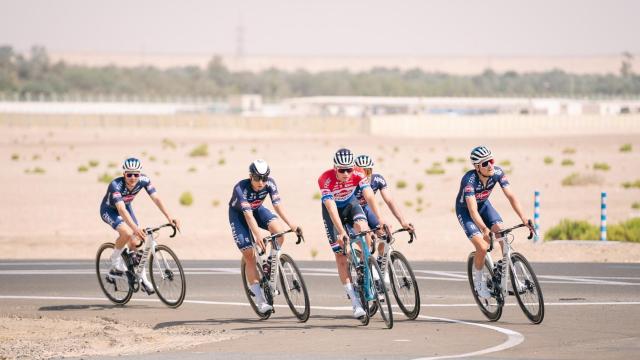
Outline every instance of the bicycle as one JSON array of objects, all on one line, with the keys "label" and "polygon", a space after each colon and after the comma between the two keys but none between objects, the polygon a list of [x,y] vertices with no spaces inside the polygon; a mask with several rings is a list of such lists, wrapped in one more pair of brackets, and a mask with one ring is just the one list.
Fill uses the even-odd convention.
[{"label": "bicycle", "polygon": [[[389,229],[385,224],[383,228],[384,234],[379,237],[384,245],[381,255],[381,260],[379,263],[382,275],[386,285],[387,270],[388,271],[390,280],[391,288],[398,306],[408,319],[412,320],[416,319],[420,312],[420,295],[417,281],[413,271],[406,257],[400,252],[394,249],[392,245],[395,241],[393,235],[402,232],[407,232],[410,237],[407,243],[411,244],[417,236],[411,229],[403,228],[390,233]],[[374,242],[374,248],[377,247]]]},{"label": "bicycle", "polygon": [[148,270],[151,275],[150,280],[157,295],[164,304],[172,308],[177,308],[183,303],[186,293],[186,284],[184,272],[181,263],[173,251],[167,245],[157,245],[155,233],[165,227],[172,227],[173,233],[169,236],[173,238],[176,234],[176,227],[172,224],[166,224],[153,228],[143,229],[146,236],[136,247],[139,248],[146,243],[145,248],[132,253],[125,249],[122,254],[127,270],[123,273],[117,273],[111,270],[111,255],[115,245],[111,242],[104,243],[99,247],[96,257],[96,271],[100,286],[102,290],[109,300],[118,305],[124,305],[130,300],[134,292],[139,291],[141,286],[141,275],[148,263]]},{"label": "bicycle", "polygon": [[[391,310],[391,303],[389,297],[388,292],[383,280],[383,275],[375,258],[370,251],[364,236],[377,230],[367,230],[354,234],[348,231],[349,237],[347,255],[349,270],[355,293],[358,297],[366,314],[359,319],[364,326],[368,325],[371,318],[375,313],[379,309],[386,326],[390,330],[393,326],[393,314]],[[360,249],[354,247],[354,243],[359,245]],[[372,302],[371,307],[368,302]]]},{"label": "bicycle", "polygon": [[[266,250],[258,250],[253,239],[256,262],[255,265],[260,276],[259,283],[262,289],[266,300],[269,305],[273,306],[273,301],[275,296],[281,294],[277,286],[278,278],[280,279],[280,287],[283,291],[285,299],[290,309],[300,322],[305,322],[309,319],[310,313],[310,304],[307,289],[301,273],[298,267],[292,258],[287,254],[281,252],[281,248],[277,241],[277,238],[295,230],[289,230],[271,235],[263,239],[265,244],[271,244],[270,254],[268,258],[263,260],[262,257],[266,252]],[[261,313],[258,308],[256,302],[255,295],[251,290],[249,281],[246,274],[246,263],[243,257],[241,261],[241,275],[245,292],[251,306],[254,311],[261,320],[266,320],[275,312],[275,308],[265,313]],[[296,245],[305,240],[301,231],[295,231],[298,238]]]},{"label": "bicycle", "polygon": [[[486,283],[491,295],[488,299],[480,298],[476,292],[473,280],[472,269],[474,262],[475,251],[470,253],[467,263],[468,278],[475,301],[484,315],[491,321],[497,321],[501,316],[507,294],[515,296],[520,307],[528,319],[534,324],[540,324],[544,317],[544,303],[542,291],[532,267],[524,256],[517,252],[513,252],[511,244],[514,240],[514,236],[511,231],[528,225],[520,224],[519,225],[497,232],[498,238],[494,239],[494,233],[490,234],[490,245],[484,262],[485,270],[483,279]],[[494,265],[489,253],[493,250],[494,240],[500,241],[503,245],[503,258]],[[508,290],[507,278],[510,278],[511,290]],[[534,231],[530,230],[529,241],[533,237]],[[533,224],[530,220],[528,226],[533,228]]]}]

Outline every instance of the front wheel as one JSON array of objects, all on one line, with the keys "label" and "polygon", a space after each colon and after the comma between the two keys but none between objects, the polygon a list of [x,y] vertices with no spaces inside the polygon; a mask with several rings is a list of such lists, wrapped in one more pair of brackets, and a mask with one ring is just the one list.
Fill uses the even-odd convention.
[{"label": "front wheel", "polygon": [[527,318],[534,324],[539,324],[543,321],[544,315],[544,303],[542,291],[539,284],[536,276],[530,264],[522,254],[516,252],[512,254],[511,260],[514,265],[510,272],[512,288],[518,303]]},{"label": "front wheel", "polygon": [[[375,258],[372,255],[368,260],[368,264],[371,277],[370,276],[371,291],[375,297],[374,301],[377,305],[384,322],[388,329],[393,328],[393,315],[391,307],[391,303],[389,297],[388,292],[384,283],[381,271]],[[378,275],[374,277],[374,273]]]},{"label": "front wheel", "polygon": [[302,322],[306,322],[308,320],[310,313],[310,304],[307,289],[302,275],[293,259],[288,254],[282,254],[280,257],[280,281],[286,301],[294,315]]},{"label": "front wheel", "polygon": [[[393,250],[390,255],[391,264],[388,266],[389,276],[393,293],[396,301],[401,310],[408,318],[412,320],[416,319],[420,312],[420,295],[417,282],[413,271],[409,263],[402,253]],[[386,282],[386,274],[385,279]]]},{"label": "front wheel", "polygon": [[[246,271],[246,267],[248,265],[242,257],[241,264],[241,276],[244,289],[248,300],[251,307],[261,320],[267,320],[271,315],[273,311],[269,311],[265,313],[260,312],[257,305],[256,300],[256,296],[250,288],[251,284],[248,279]],[[251,265],[256,266],[259,279],[260,286],[268,303],[273,306],[272,298],[270,295],[269,285],[267,280],[265,276],[263,276],[263,271],[261,267],[256,264]]]},{"label": "front wheel", "polygon": [[480,298],[475,289],[473,277],[473,272],[475,251],[469,254],[467,265],[468,278],[472,293],[475,301],[484,315],[491,321],[497,321],[501,316],[504,302],[497,301],[496,294],[499,296],[500,289],[494,289],[494,285],[492,280],[493,272],[487,260],[484,261],[484,272],[482,281],[486,282],[488,287],[492,293],[492,295],[489,299]]},{"label": "front wheel", "polygon": [[169,307],[176,308],[182,304],[185,298],[186,292],[186,282],[184,272],[180,262],[178,258],[170,248],[164,245],[158,245],[155,252],[150,254],[149,263],[149,272],[151,275],[151,281],[156,292],[161,301]]},{"label": "front wheel", "polygon": [[100,286],[103,292],[111,302],[120,305],[126,304],[131,298],[133,293],[133,289],[130,285],[127,277],[125,274],[113,272],[111,270],[111,257],[114,247],[113,243],[108,242],[101,245],[98,250],[96,256],[96,272]]}]

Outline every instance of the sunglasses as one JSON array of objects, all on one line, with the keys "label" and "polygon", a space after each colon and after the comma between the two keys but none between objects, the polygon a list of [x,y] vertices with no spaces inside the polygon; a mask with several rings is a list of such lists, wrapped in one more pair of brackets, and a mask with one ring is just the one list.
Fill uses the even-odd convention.
[{"label": "sunglasses", "polygon": [[127,173],[124,175],[128,178],[134,177],[137,178],[140,176],[140,173]]},{"label": "sunglasses", "polygon": [[256,181],[256,182],[260,181],[265,182],[268,180],[268,176],[266,175],[251,175],[252,180]]},{"label": "sunglasses", "polygon": [[490,163],[492,166],[494,163],[494,159],[489,159],[491,160],[487,160],[481,163],[481,167],[488,167]]},{"label": "sunglasses", "polygon": [[353,168],[341,168],[336,170],[338,171],[336,172],[343,174],[347,173],[351,173],[353,170]]}]

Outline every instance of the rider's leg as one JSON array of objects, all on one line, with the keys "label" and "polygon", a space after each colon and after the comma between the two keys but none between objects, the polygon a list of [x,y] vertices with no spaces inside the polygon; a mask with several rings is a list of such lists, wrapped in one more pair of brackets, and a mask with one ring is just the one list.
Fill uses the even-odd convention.
[{"label": "rider's leg", "polygon": [[482,270],[484,266],[484,262],[487,252],[489,244],[486,242],[481,234],[475,234],[470,239],[476,250],[474,260],[474,270],[478,271]]},{"label": "rider's leg", "polygon": [[[274,218],[274,219],[269,222],[268,225],[268,229],[271,234],[273,234],[278,233],[283,231],[283,227],[281,223]],[[278,243],[281,247],[284,241],[284,236],[280,236],[276,239]]]}]

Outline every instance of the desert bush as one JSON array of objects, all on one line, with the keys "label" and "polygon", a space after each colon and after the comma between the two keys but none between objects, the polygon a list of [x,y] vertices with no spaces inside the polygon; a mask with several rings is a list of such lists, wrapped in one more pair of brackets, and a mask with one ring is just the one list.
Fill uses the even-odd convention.
[{"label": "desert bush", "polygon": [[218,207],[220,205],[220,201],[218,199],[214,199],[212,202],[212,206],[214,207]]},{"label": "desert bush", "polygon": [[544,236],[545,241],[548,240],[595,240],[600,238],[600,230],[598,226],[590,224],[586,221],[578,220],[562,219],[559,224],[549,229]]},{"label": "desert bush", "polygon": [[180,204],[184,206],[191,206],[194,200],[193,201],[193,197],[191,193],[187,191],[182,193],[179,199]]},{"label": "desert bush", "polygon": [[11,156],[11,160],[15,161],[19,160],[19,156],[20,158],[19,154],[15,153],[14,152]]},{"label": "desert bush", "polygon": [[225,158],[220,158],[218,161],[218,165],[223,166],[221,165],[225,165],[226,161]]},{"label": "desert bush", "polygon": [[574,154],[576,152],[575,148],[566,148],[564,149],[563,149],[562,153],[565,154]]},{"label": "desert bush", "polygon": [[447,156],[446,158],[446,162],[449,163],[453,163],[455,160],[456,159],[452,156]]},{"label": "desert bush", "polygon": [[113,162],[109,162],[107,165],[108,168],[113,168],[117,167],[117,163]]},{"label": "desert bush", "polygon": [[312,258],[312,260],[316,260],[314,259],[316,258],[318,254],[318,250],[315,248],[311,248],[310,253],[310,254]]},{"label": "desert bush", "polygon": [[42,157],[38,154],[35,154],[32,156],[32,160],[38,160]]},{"label": "desert bush", "polygon": [[636,242],[640,242],[640,218],[636,217],[637,218],[632,218],[624,222],[608,226],[607,231],[607,239],[610,240],[615,241]]},{"label": "desert bush", "polygon": [[150,163],[151,162],[154,162],[158,159],[154,156],[152,154],[149,158]]},{"label": "desert bush", "polygon": [[463,163],[467,161],[463,158],[461,157],[459,158],[458,158],[455,160],[459,163]]},{"label": "desert bush", "polygon": [[553,158],[549,156],[545,156],[544,159],[544,164],[549,165],[553,163],[554,161],[554,159]]},{"label": "desert bush", "polygon": [[500,166],[505,167],[506,167],[511,165],[511,161],[507,159],[500,161],[499,164]]},{"label": "desert bush", "polygon": [[562,166],[572,166],[574,165],[574,161],[570,159],[563,159],[561,163]]},{"label": "desert bush", "polygon": [[109,183],[115,178],[113,177],[117,177],[117,174],[116,176],[112,176],[106,172],[104,172],[104,173],[98,176],[98,181],[104,183]]},{"label": "desert bush", "polygon": [[463,173],[467,173],[468,171],[472,170],[471,168],[464,166],[466,167],[463,167],[462,171]]},{"label": "desert bush", "polygon": [[257,149],[254,147],[252,147],[250,151],[253,155],[254,154],[257,153]]},{"label": "desert bush", "polygon": [[414,205],[412,201],[408,200],[407,199],[404,203],[405,206],[408,207],[412,207]]},{"label": "desert bush", "polygon": [[313,195],[313,200],[319,200],[321,199],[321,195],[320,192],[315,192]]},{"label": "desert bush", "polygon": [[610,165],[607,163],[603,162],[599,163],[597,162],[593,164],[593,169],[595,170],[599,170],[606,171],[610,170]]},{"label": "desert bush", "polygon": [[561,183],[564,186],[580,186],[595,185],[602,184],[603,180],[598,176],[591,174],[585,175],[577,173],[572,173],[564,178]]},{"label": "desert bush", "polygon": [[419,205],[420,205],[424,202],[423,201],[422,197],[417,197],[416,199],[416,203]]},{"label": "desert bush", "polygon": [[39,167],[35,167],[32,169],[25,169],[25,173],[28,174],[36,174],[40,175],[46,173],[46,170],[43,168]]},{"label": "desert bush", "polygon": [[414,210],[419,213],[423,211],[423,208],[422,207],[418,207]]},{"label": "desert bush", "polygon": [[415,164],[419,163],[420,159],[418,158],[414,158],[413,161],[414,165]]},{"label": "desert bush", "polygon": [[172,149],[176,149],[177,146],[176,145],[173,141],[167,138],[164,138],[162,141],[162,148],[165,149],[167,148]]},{"label": "desert bush", "polygon": [[632,145],[628,143],[627,144],[623,144],[619,149],[620,152],[631,152],[632,150]]},{"label": "desert bush", "polygon": [[633,202],[631,206],[632,209],[636,210],[640,210],[640,202]]},{"label": "desert bush", "polygon": [[399,152],[399,148],[398,146],[394,146],[393,151],[394,153],[398,153]]},{"label": "desert bush", "polygon": [[441,167],[440,163],[439,162],[435,162],[431,168],[429,168],[425,169],[425,173],[429,175],[440,175],[445,173],[445,169]]},{"label": "desert bush", "polygon": [[622,183],[622,185],[625,189],[636,188],[640,188],[640,179],[630,182],[626,182]]},{"label": "desert bush", "polygon": [[86,172],[90,169],[88,167],[84,165],[80,165],[77,170],[79,172]]},{"label": "desert bush", "polygon": [[197,168],[194,166],[190,167],[188,170],[188,172],[193,173],[193,172],[197,172]]},{"label": "desert bush", "polygon": [[416,189],[417,191],[421,191],[424,187],[424,184],[422,182],[418,182],[417,184],[416,182]]},{"label": "desert bush", "polygon": [[201,144],[194,148],[189,154],[190,157],[204,157],[208,156],[209,152],[208,151],[208,145],[206,144]]},{"label": "desert bush", "polygon": [[95,160],[89,160],[88,165],[91,167],[97,167],[99,165],[99,161]]},{"label": "desert bush", "polygon": [[403,189],[407,187],[407,182],[403,180],[398,180],[396,186],[399,189]]}]

